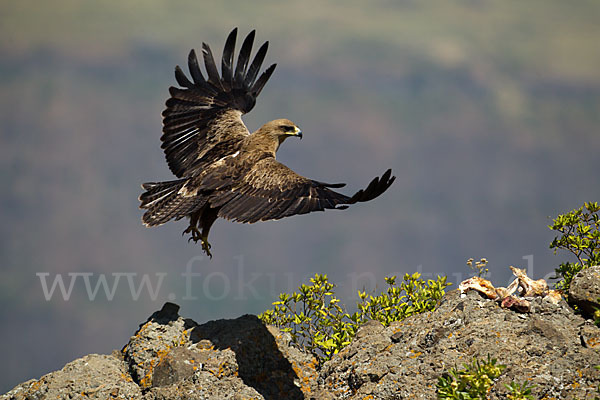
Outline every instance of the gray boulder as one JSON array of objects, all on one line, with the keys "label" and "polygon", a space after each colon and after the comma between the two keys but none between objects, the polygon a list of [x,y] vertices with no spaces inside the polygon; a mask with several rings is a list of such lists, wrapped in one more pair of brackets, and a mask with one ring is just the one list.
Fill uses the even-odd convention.
[{"label": "gray boulder", "polygon": [[570,285],[568,296],[571,303],[578,306],[585,314],[592,315],[596,310],[600,308],[600,266],[592,266],[581,271],[574,277]]},{"label": "gray boulder", "polygon": [[37,400],[54,399],[58,400],[69,399],[79,400],[88,399],[104,400],[109,399],[143,399],[142,391],[129,375],[128,366],[119,353],[116,352],[110,355],[103,355],[91,354],[66,364],[63,369],[45,375],[39,379],[33,379],[22,383],[6,394],[0,397],[3,400]]}]

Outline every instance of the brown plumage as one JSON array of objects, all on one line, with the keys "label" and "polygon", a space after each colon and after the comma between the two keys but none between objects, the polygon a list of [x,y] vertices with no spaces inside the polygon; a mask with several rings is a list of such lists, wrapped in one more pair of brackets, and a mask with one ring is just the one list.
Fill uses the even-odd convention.
[{"label": "brown plumage", "polygon": [[140,208],[147,210],[141,219],[147,227],[160,225],[168,221],[189,217],[191,225],[183,232],[191,234],[190,240],[201,241],[203,250],[211,257],[208,233],[217,217],[244,223],[279,219],[284,217],[329,209],[343,209],[354,203],[372,200],[384,192],[395,179],[389,169],[379,178],[374,178],[366,188],[349,197],[332,190],[345,184],[329,184],[303,177],[276,160],[275,155],[280,144],[288,137],[303,137],[300,130],[291,120],[279,119],[267,123],[251,135],[240,117],[253,108],[257,97],[275,69],[275,63],[258,76],[269,42],[262,45],[250,64],[250,56],[255,34],[253,30],[244,40],[234,69],[234,52],[237,33],[237,27],[229,35],[225,43],[219,75],[210,47],[203,42],[202,51],[207,77],[202,74],[194,49],[189,53],[188,66],[192,81],[176,66],[175,77],[181,88],[171,87],[163,117],[162,147],[169,167],[179,180],[145,183],[141,186],[146,190],[140,197]]}]

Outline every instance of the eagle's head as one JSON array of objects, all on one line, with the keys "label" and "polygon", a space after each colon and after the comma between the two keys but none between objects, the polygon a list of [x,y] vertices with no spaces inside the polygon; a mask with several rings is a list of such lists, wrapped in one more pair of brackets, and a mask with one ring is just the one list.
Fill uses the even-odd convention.
[{"label": "eagle's head", "polygon": [[280,144],[289,137],[297,137],[302,138],[302,132],[298,126],[291,121],[287,119],[278,119],[269,122],[263,125],[260,129],[260,131],[266,132],[273,138],[278,140],[278,144]]}]

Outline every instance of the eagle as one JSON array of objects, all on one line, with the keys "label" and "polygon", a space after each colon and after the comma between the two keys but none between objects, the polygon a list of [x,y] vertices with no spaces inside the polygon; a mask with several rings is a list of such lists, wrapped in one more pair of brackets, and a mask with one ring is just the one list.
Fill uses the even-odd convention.
[{"label": "eagle", "polygon": [[234,57],[237,33],[236,27],[227,37],[221,59],[221,73],[219,74],[211,49],[206,43],[201,44],[206,76],[202,73],[195,51],[191,49],[188,58],[189,79],[178,65],[175,69],[175,77],[179,87],[169,87],[170,97],[162,114],[163,119],[162,144],[168,166],[177,179],[168,181],[142,183],[143,192],[139,197],[141,209],[145,209],[142,220],[146,226],[151,227],[187,217],[191,223],[182,233],[191,235],[188,241],[201,242],[203,251],[212,258],[208,236],[212,225],[219,218],[245,223],[271,220],[328,209],[344,209],[354,203],[370,201],[385,192],[395,180],[390,168],[380,177],[374,178],[366,188],[348,196],[332,190],[346,185],[341,183],[331,184],[303,177],[276,159],[276,150],[289,137],[302,138],[303,133],[297,125],[288,119],[276,119],[265,124],[253,133],[248,130],[241,117],[252,110],[260,93],[275,69],[275,63],[259,75],[268,47],[268,42],[263,43],[250,63],[255,34],[254,30],[247,35],[242,44],[234,67]]}]

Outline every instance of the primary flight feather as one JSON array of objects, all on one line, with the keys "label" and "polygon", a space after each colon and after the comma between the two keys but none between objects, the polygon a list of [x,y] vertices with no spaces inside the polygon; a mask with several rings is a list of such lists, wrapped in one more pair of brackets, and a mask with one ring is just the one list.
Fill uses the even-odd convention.
[{"label": "primary flight feather", "polygon": [[349,197],[331,189],[340,188],[345,184],[329,184],[303,177],[275,159],[275,154],[281,143],[288,137],[302,137],[302,133],[296,124],[287,119],[276,119],[265,124],[251,134],[241,119],[242,115],[252,110],[261,91],[275,69],[275,63],[259,74],[268,46],[268,41],[261,46],[250,63],[250,56],[256,32],[250,32],[243,42],[235,66],[234,59],[237,28],[228,35],[223,51],[220,75],[210,48],[206,43],[201,44],[206,76],[202,73],[195,51],[190,51],[188,58],[189,79],[178,65],[175,69],[175,78],[181,88],[169,87],[170,97],[163,112],[163,126],[162,145],[169,168],[178,179],[164,182],[149,182],[142,185],[145,191],[140,197],[140,208],[147,210],[141,219],[146,226],[154,226],[189,216],[190,224],[184,232],[190,234],[190,240],[200,241],[206,254],[212,257],[208,237],[211,226],[218,217],[244,223],[252,223],[328,209],[343,209],[354,203],[372,200],[387,190],[394,180],[389,169],[380,177],[374,178],[366,188]]}]

